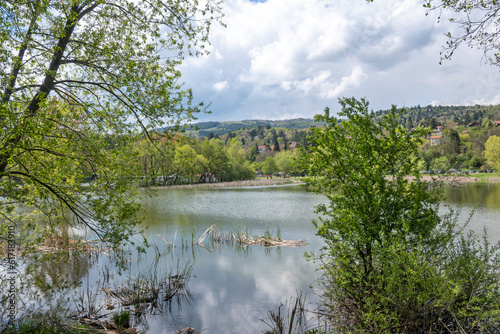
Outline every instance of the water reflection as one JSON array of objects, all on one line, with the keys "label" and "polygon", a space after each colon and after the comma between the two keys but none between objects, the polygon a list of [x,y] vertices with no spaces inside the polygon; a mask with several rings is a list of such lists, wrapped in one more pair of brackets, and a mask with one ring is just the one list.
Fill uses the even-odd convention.
[{"label": "water reflection", "polygon": [[[296,291],[305,292],[308,303],[316,303],[316,298],[310,286],[319,275],[314,264],[305,260],[303,254],[310,251],[318,251],[323,244],[311,222],[315,217],[314,206],[326,201],[324,197],[306,192],[298,186],[251,188],[171,189],[157,190],[155,196],[144,199],[146,236],[155,246],[148,249],[146,254],[131,253],[127,268],[120,276],[116,266],[106,257],[73,260],[66,264],[55,265],[50,262],[33,263],[37,273],[47,283],[61,284],[60,277],[66,277],[70,282],[83,281],[82,289],[72,292],[77,296],[109,286],[116,289],[128,280],[138,278],[141,274],[150,273],[154,276],[170,275],[178,272],[178,268],[187,265],[192,265],[189,294],[162,304],[162,308],[146,312],[135,318],[135,323],[148,333],[169,333],[188,326],[211,333],[257,333],[267,328],[260,320],[265,317],[268,310],[296,295]],[[500,226],[497,222],[500,211],[500,185],[468,184],[457,187],[446,187],[447,200],[443,203],[455,207],[462,204],[464,212],[461,219],[465,221],[477,203],[478,206],[470,227],[481,233],[483,225],[488,226],[491,240],[500,240]],[[198,237],[213,224],[225,232],[246,230],[251,235],[263,235],[266,230],[273,232],[280,228],[283,239],[291,240],[306,239],[309,244],[301,248],[250,246],[205,242],[206,248],[199,247],[195,243]],[[104,302],[107,297],[101,293],[96,299]]]},{"label": "water reflection", "polygon": [[500,225],[498,217],[500,217],[500,184],[496,183],[472,183],[468,184],[462,184],[445,187],[445,194],[446,198],[444,203],[453,207],[460,207],[462,211],[460,222],[465,223],[469,217],[470,213],[474,212],[472,219],[469,225],[477,234],[482,234],[485,227],[488,229],[488,237],[491,242],[496,242],[500,241]]},{"label": "water reflection", "polygon": [[[303,256],[304,252],[318,250],[323,242],[315,236],[315,230],[311,222],[315,218],[313,207],[325,200],[322,196],[305,192],[303,188],[290,187],[186,189],[167,189],[157,191],[156,197],[147,200],[145,213],[149,236],[156,241],[160,239],[154,232],[170,239],[186,238],[191,251],[177,252],[177,256],[192,257],[195,262],[190,287],[194,303],[183,307],[181,311],[171,319],[151,318],[149,324],[151,333],[165,333],[187,326],[202,330],[232,333],[258,333],[267,327],[259,320],[265,317],[268,310],[295,295],[297,290],[304,291],[312,303],[315,299],[310,286],[319,275],[314,264],[306,261]],[[302,248],[286,248],[282,247],[268,248],[257,245],[247,246],[205,243],[211,251],[198,247],[190,248],[192,230],[194,226],[198,238],[213,223],[224,232],[245,230],[253,236],[263,235],[267,229],[274,234],[277,228],[281,228],[282,238],[290,240],[307,239],[309,246]]]},{"label": "water reflection", "polygon": [[471,183],[467,184],[461,184],[447,187],[445,192],[446,198],[445,202],[452,203],[459,203],[469,205],[474,205],[478,204],[485,207],[498,210],[500,205],[500,184],[480,183]]}]

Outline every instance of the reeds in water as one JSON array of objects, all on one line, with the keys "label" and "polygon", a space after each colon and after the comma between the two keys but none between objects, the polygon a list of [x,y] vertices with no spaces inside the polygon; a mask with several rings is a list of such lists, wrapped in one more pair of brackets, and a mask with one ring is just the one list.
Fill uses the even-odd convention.
[{"label": "reeds in water", "polygon": [[282,240],[279,227],[275,236],[268,229],[264,234],[264,236],[258,236],[254,237],[247,233],[246,228],[241,232],[222,232],[221,228],[217,229],[214,224],[206,230],[198,240],[196,244],[202,247],[206,247],[203,243],[206,238],[209,237],[213,244],[229,244],[236,243],[240,245],[246,246],[258,244],[267,247],[301,247],[307,245],[306,239],[296,240]]}]

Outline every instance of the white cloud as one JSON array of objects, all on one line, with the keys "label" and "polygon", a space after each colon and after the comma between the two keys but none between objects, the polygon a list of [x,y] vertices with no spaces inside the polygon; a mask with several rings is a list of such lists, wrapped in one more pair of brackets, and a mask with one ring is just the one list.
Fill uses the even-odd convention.
[{"label": "white cloud", "polygon": [[322,71],[312,78],[306,78],[305,80],[294,82],[283,82],[282,87],[287,91],[288,91],[294,88],[302,92],[306,95],[313,95],[323,99],[332,99],[338,97],[347,90],[350,86],[358,86],[366,75],[365,74],[360,66],[356,66],[349,75],[341,78],[339,83],[334,77],[333,79],[330,70]]},{"label": "white cloud", "polygon": [[[498,101],[498,94],[487,90],[494,86],[481,83],[480,78],[492,74],[485,80],[490,83],[500,82],[498,71],[486,66],[479,66],[480,53],[476,51],[458,52],[451,61],[439,67],[439,51],[445,42],[444,33],[451,27],[447,22],[437,23],[436,12],[426,16],[420,0],[385,0],[368,4],[362,0],[269,0],[257,3],[246,0],[226,0],[225,5],[225,29],[214,24],[211,36],[212,52],[208,57],[186,60],[181,69],[184,79],[197,98],[212,103],[210,119],[246,119],[258,117],[276,118],[294,114],[309,117],[323,110],[325,105],[336,106],[336,98],[340,96],[368,97],[374,109],[389,108],[391,104],[425,105],[433,101],[451,103],[480,101],[485,103]],[[213,95],[213,91],[226,93]]]},{"label": "white cloud", "polygon": [[224,57],[222,56],[218,50],[216,50],[214,56],[216,60],[221,61],[222,61]]},{"label": "white cloud", "polygon": [[229,88],[229,85],[227,81],[216,82],[212,87],[214,91],[220,92],[225,90]]}]

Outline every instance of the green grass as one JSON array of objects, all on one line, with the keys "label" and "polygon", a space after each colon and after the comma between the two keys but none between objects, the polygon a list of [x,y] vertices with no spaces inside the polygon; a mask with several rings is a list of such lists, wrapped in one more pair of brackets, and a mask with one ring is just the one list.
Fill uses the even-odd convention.
[{"label": "green grass", "polygon": [[126,328],[130,327],[130,311],[126,310],[125,311],[121,311],[123,312],[113,314],[113,319],[118,328]]},{"label": "green grass", "polygon": [[461,176],[465,176],[471,178],[476,178],[484,180],[486,179],[493,178],[498,178],[500,177],[500,173],[496,172],[494,173],[474,173],[466,175],[465,174],[461,174]]}]

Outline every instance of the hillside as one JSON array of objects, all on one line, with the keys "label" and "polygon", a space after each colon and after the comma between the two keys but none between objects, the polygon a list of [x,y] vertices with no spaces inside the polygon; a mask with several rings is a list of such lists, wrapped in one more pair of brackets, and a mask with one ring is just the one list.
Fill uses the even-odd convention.
[{"label": "hillside", "polygon": [[[430,106],[420,106],[405,108],[399,116],[399,123],[410,130],[418,125],[429,127],[433,130],[421,148],[421,170],[427,170],[469,169],[474,170],[486,170],[491,167],[487,163],[484,156],[485,144],[491,136],[500,136],[500,106]],[[203,122],[196,124],[200,129],[194,132],[201,139],[221,138],[227,145],[232,138],[238,138],[242,143],[244,148],[250,152],[248,161],[258,161],[263,159],[278,147],[285,150],[291,147],[309,145],[307,138],[307,128],[322,125],[311,119],[295,119],[279,121],[253,120],[229,122]],[[373,111],[375,119],[379,119],[390,110]],[[265,145],[268,147],[265,155],[253,151]]]},{"label": "hillside", "polygon": [[[409,129],[418,125],[422,125],[431,127],[442,126],[446,128],[452,128],[458,126],[468,126],[472,123],[476,123],[483,127],[487,126],[490,121],[494,124],[495,121],[500,121],[500,106],[483,106],[479,105],[471,106],[429,106],[423,107],[418,106],[406,108],[402,114],[400,119],[400,123]],[[381,110],[374,112],[377,117],[381,117],[389,112],[389,110]]]},{"label": "hillside", "polygon": [[191,133],[198,137],[207,137],[211,133],[216,136],[221,136],[230,132],[234,132],[240,130],[245,129],[262,127],[271,128],[280,128],[294,130],[306,129],[319,124],[312,119],[297,118],[299,119],[281,120],[253,120],[233,121],[213,122],[215,121],[207,122],[201,122],[194,124],[198,129],[196,130],[190,130],[186,133]]}]

